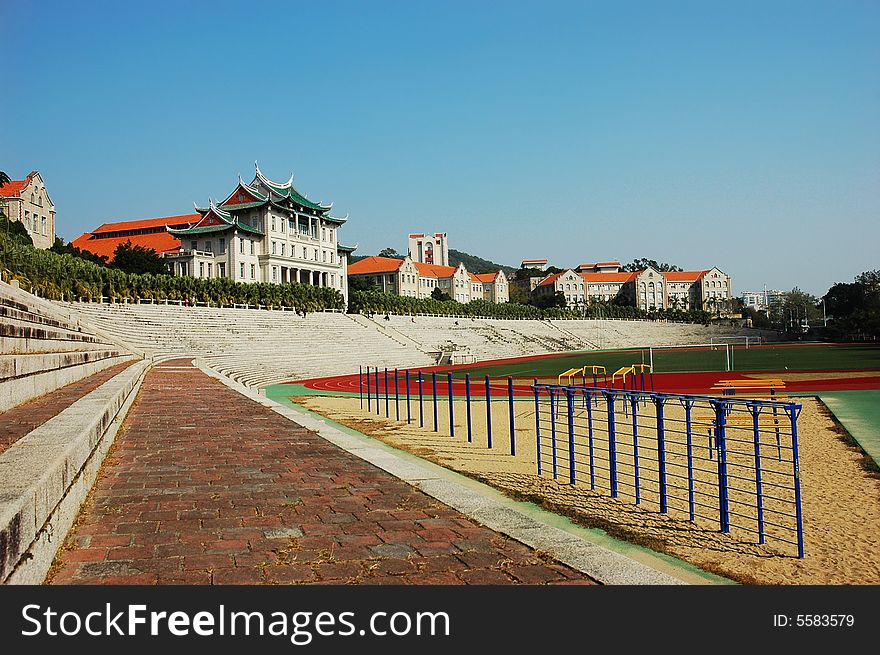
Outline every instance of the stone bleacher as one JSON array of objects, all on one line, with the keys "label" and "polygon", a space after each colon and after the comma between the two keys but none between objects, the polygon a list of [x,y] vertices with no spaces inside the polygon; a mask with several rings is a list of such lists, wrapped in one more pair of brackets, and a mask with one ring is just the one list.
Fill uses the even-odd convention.
[{"label": "stone bleacher", "polygon": [[248,386],[257,387],[292,380],[333,375],[357,370],[358,363],[374,366],[403,367],[429,366],[435,359],[418,349],[344,314],[332,312],[308,314],[305,318],[289,311],[126,304],[59,303],[66,310],[149,357],[193,356],[225,375]]},{"label": "stone bleacher", "polygon": [[[108,336],[88,327],[62,308],[0,281],[0,426],[5,437],[0,452],[0,583],[40,583],[90,487],[148,365]],[[65,397],[65,403],[45,403],[56,393]]]}]

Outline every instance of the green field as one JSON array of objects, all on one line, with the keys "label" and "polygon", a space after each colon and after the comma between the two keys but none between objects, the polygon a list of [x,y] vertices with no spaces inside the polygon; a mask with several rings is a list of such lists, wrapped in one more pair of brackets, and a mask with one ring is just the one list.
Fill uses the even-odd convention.
[{"label": "green field", "polygon": [[[741,346],[732,347],[733,371],[793,371],[880,369],[880,346],[780,344],[747,348]],[[462,377],[468,372],[472,377],[490,375],[494,377],[511,375],[515,377],[555,377],[566,369],[594,365],[605,366],[609,375],[618,368],[636,363],[648,363],[649,357],[648,349],[626,349],[628,350],[586,351],[504,364],[484,365],[458,368],[454,372],[455,377]],[[653,359],[655,372],[725,371],[725,353],[724,348],[713,350],[707,348],[696,350],[673,349],[665,351],[655,349]]]}]

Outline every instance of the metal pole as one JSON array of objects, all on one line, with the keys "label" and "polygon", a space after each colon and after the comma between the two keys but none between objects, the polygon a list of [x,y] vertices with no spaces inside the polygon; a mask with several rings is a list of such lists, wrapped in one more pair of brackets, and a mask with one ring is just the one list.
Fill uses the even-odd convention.
[{"label": "metal pole", "polygon": [[436,372],[432,372],[432,382],[433,404],[433,421],[434,425],[433,430],[435,432],[439,432],[438,400],[437,397],[437,376]]},{"label": "metal pole", "polygon": [[798,554],[798,558],[804,558],[804,543],[800,481],[797,421],[801,406],[792,403],[787,406],[787,411],[791,421],[793,468],[794,487],[796,511]]},{"label": "metal pole", "polygon": [[575,442],[574,425],[574,400],[572,390],[568,387],[566,390],[568,415],[569,451],[569,483],[575,486],[576,482]]},{"label": "metal pole", "polygon": [[363,368],[362,364],[359,368],[359,395],[360,409],[363,409]]},{"label": "metal pole", "polygon": [[729,523],[728,492],[726,461],[726,437],[725,433],[726,413],[726,402],[714,400],[716,418],[715,425],[715,435],[718,451],[718,475],[720,526],[722,532],[728,533],[730,528]]},{"label": "metal pole", "polygon": [[396,414],[396,420],[400,421],[399,391],[399,373],[397,368],[395,368],[394,371],[395,402]]},{"label": "metal pole", "polygon": [[411,391],[410,387],[411,383],[410,375],[410,371],[407,369],[405,372],[406,398],[407,419],[407,423],[410,424],[411,422]]},{"label": "metal pole", "polygon": [[421,371],[418,371],[418,384],[419,406],[419,417],[420,427],[424,428],[424,418],[423,395],[423,375]]},{"label": "metal pole", "polygon": [[485,394],[486,402],[487,424],[487,445],[490,450],[492,447],[492,425],[491,402],[491,398],[490,375],[485,375]]},{"label": "metal pole", "polygon": [[389,383],[388,370],[386,367],[384,370],[384,384],[385,402],[385,406],[386,418],[390,418],[389,388]]},{"label": "metal pole", "polygon": [[510,454],[514,457],[516,454],[515,429],[514,399],[513,392],[513,380],[512,376],[508,376],[508,398],[509,418],[510,440]]},{"label": "metal pole", "polygon": [[590,393],[586,392],[587,401],[586,405],[588,422],[588,446],[589,456],[590,478],[590,485],[591,491],[595,489],[594,449],[593,446],[593,427],[592,408],[593,400]]},{"label": "metal pole", "polygon": [[683,402],[685,409],[687,452],[688,488],[689,510],[689,517],[691,522],[695,522],[695,501],[693,460],[692,434],[692,425],[691,412],[694,400],[690,399],[684,399]]},{"label": "metal pole", "polygon": [[368,412],[370,412],[372,403],[371,402],[370,376],[370,368],[368,365],[366,368],[366,375],[367,397],[367,406]]},{"label": "metal pole", "polygon": [[757,516],[759,539],[760,544],[765,543],[762,484],[761,467],[760,439],[759,415],[761,408],[756,402],[749,402],[748,406],[753,418],[753,433],[754,447],[755,469],[756,495]]},{"label": "metal pole", "polygon": [[[634,469],[634,476],[635,498],[636,505],[640,505],[641,496],[640,495],[640,475],[639,458],[638,435],[638,398],[634,393],[629,399],[632,411],[632,427],[633,447]],[[624,398],[624,403],[627,401]]]},{"label": "metal pole", "polygon": [[450,436],[455,437],[454,418],[453,386],[453,375],[450,371],[447,375],[448,396],[449,408],[448,406]]},{"label": "metal pole", "polygon": [[665,440],[665,430],[664,407],[665,399],[661,396],[655,397],[658,443],[658,473],[660,493],[660,509],[661,513],[666,514],[668,509],[667,500],[667,478],[666,463]]},{"label": "metal pole", "polygon": [[535,406],[536,441],[536,448],[537,470],[538,475],[540,476],[542,471],[541,458],[541,436],[540,432],[539,397],[538,381],[536,377],[533,382]]},{"label": "metal pole", "polygon": [[465,377],[466,403],[467,425],[467,439],[468,443],[472,443],[472,419],[471,396],[470,374],[466,372]]},{"label": "metal pole", "polygon": [[611,494],[614,499],[618,496],[617,474],[616,449],[615,412],[614,405],[614,391],[608,391],[606,397],[608,408],[608,424],[609,446],[609,469],[611,490]]},{"label": "metal pole", "polygon": [[550,399],[550,414],[551,436],[552,468],[553,478],[555,481],[558,477],[558,468],[556,442],[556,425],[555,394],[555,387],[549,387]]}]

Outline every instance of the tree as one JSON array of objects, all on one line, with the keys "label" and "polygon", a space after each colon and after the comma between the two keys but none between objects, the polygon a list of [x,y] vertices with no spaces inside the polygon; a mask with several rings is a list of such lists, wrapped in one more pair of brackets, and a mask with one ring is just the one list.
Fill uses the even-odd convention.
[{"label": "tree", "polygon": [[440,288],[436,287],[432,290],[431,297],[432,299],[440,301],[447,301],[452,300],[451,296]]},{"label": "tree", "polygon": [[49,249],[51,251],[61,255],[66,254],[93,262],[102,265],[108,265],[108,257],[105,255],[98,255],[74,246],[69,242],[65,245],[63,240],[59,237],[56,237],[54,243]]},{"label": "tree", "polygon": [[536,298],[531,302],[534,306],[540,309],[559,308],[566,308],[566,302],[565,295],[562,291],[558,291],[554,295],[550,296],[544,295]]},{"label": "tree", "polygon": [[403,258],[394,248],[389,247],[385,248],[378,253],[378,256],[382,257],[393,258]]},{"label": "tree", "polygon": [[115,250],[112,265],[128,273],[142,274],[149,273],[157,275],[167,273],[165,265],[154,249],[138,245],[133,245],[129,239],[126,243],[119,244]]},{"label": "tree", "polygon": [[668,272],[683,271],[683,269],[677,266],[666,263],[658,263],[656,260],[644,258],[638,258],[633,260],[630,264],[624,265],[622,268],[623,271],[632,272],[640,271],[650,267],[660,272]]},{"label": "tree", "polygon": [[348,279],[348,286],[350,291],[376,291],[380,289],[371,279],[360,276],[350,276]]}]

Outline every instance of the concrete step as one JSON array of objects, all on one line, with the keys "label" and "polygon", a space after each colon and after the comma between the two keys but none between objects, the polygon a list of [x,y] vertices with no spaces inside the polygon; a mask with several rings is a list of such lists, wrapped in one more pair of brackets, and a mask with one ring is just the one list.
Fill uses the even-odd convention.
[{"label": "concrete step", "polygon": [[0,584],[39,584],[44,578],[98,472],[101,463],[122,421],[149,364],[143,360],[129,367],[21,439],[0,455]]},{"label": "concrete step", "polygon": [[133,356],[110,350],[93,350],[76,352],[0,355],[0,412],[4,412],[11,408],[54,391],[59,388],[75,382],[116,364],[133,359]]}]

